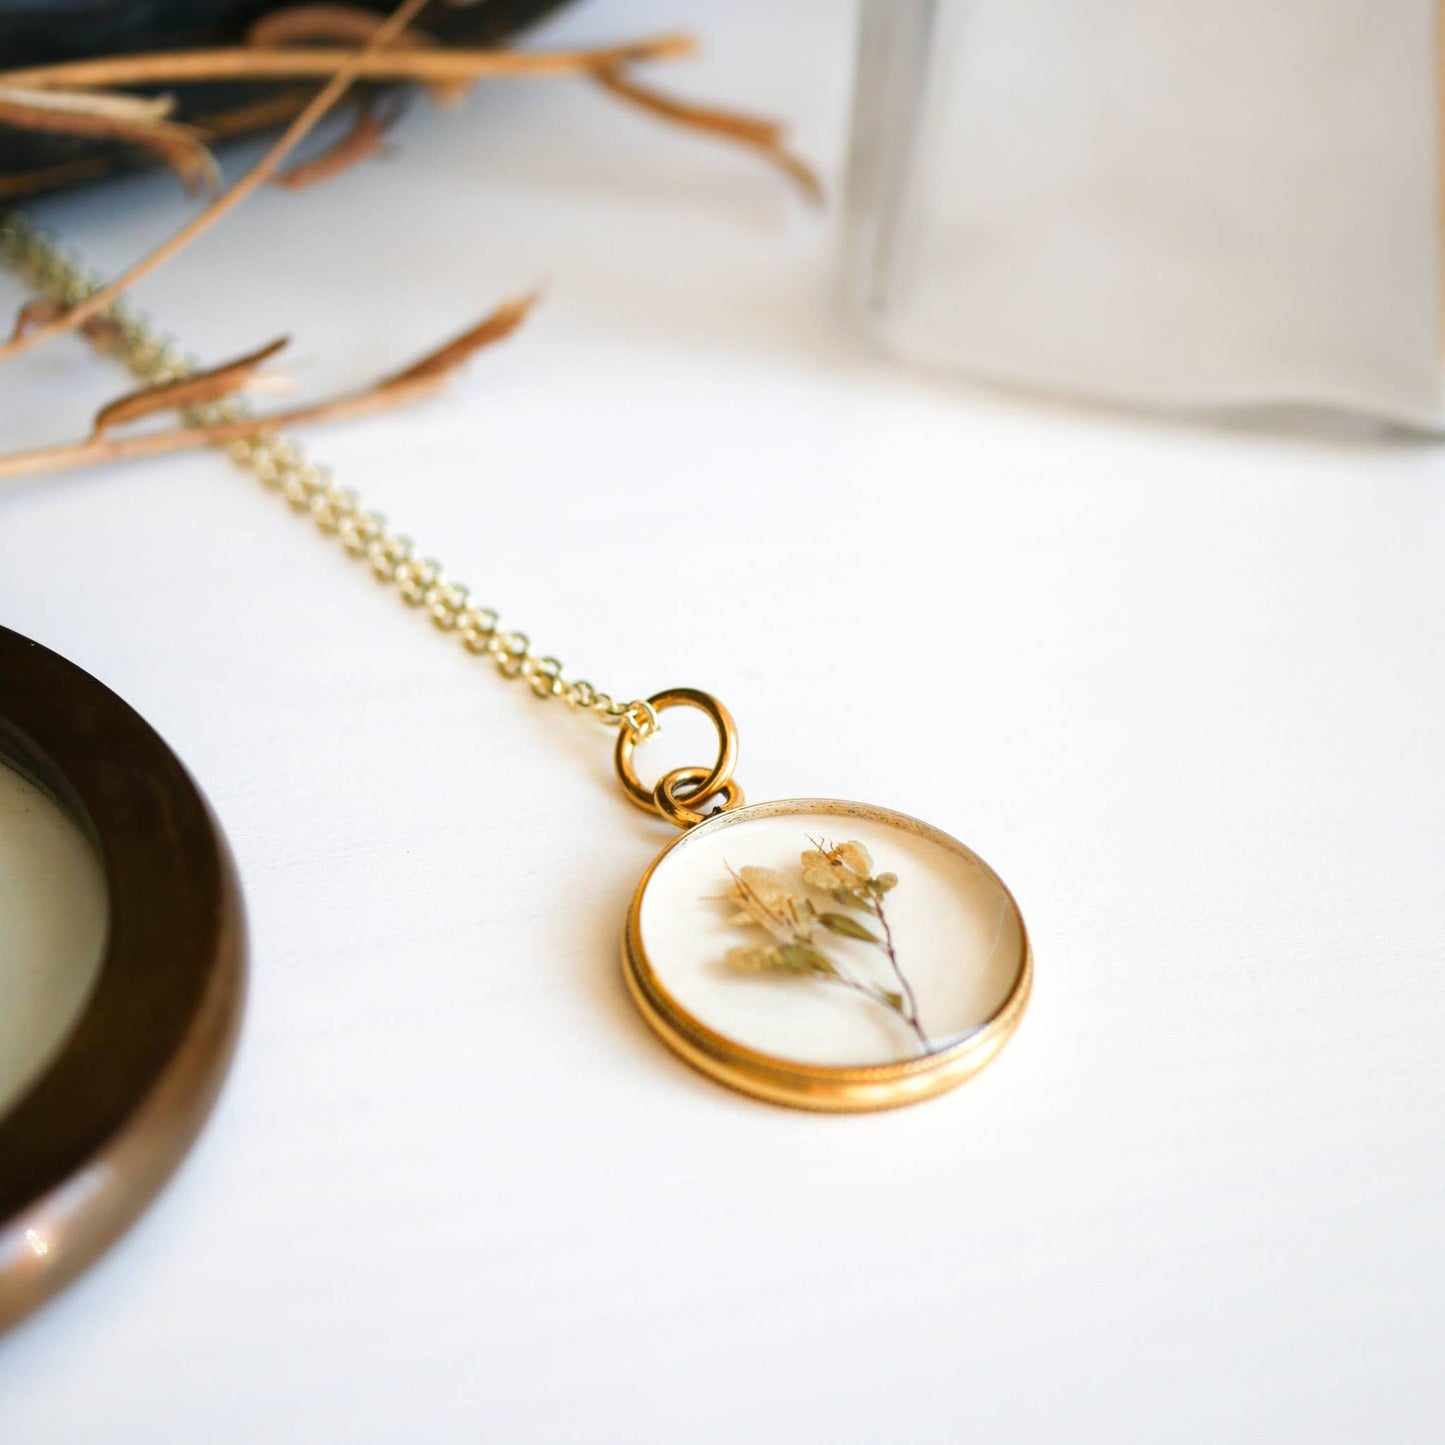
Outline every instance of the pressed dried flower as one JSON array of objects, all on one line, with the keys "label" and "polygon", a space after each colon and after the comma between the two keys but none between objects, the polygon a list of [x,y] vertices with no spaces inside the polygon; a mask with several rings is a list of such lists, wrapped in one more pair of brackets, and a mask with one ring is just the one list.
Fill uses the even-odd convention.
[{"label": "pressed dried flower", "polygon": [[[890,1010],[912,1030],[925,1050],[932,1047],[920,1021],[916,996],[899,963],[883,899],[900,881],[894,872],[873,874],[873,861],[865,845],[855,840],[834,845],[813,840],[815,845],[799,855],[803,892],[776,870],[758,866],[728,869],[734,885],[723,900],[739,906],[729,921],[733,926],[762,929],[773,941],[768,944],[733,947],[724,954],[724,963],[735,971],[811,977],[845,987]],[[859,976],[822,948],[814,927],[838,938],[869,946],[884,955],[899,987],[894,990]],[[805,892],[809,887],[876,920],[877,932],[850,914],[820,910]]]},{"label": "pressed dried flower", "polygon": [[756,925],[783,942],[806,941],[811,937],[814,910],[810,901],[773,870],[761,867],[746,867],[732,874],[734,887],[726,897],[740,906],[740,912],[733,920],[746,926]]},{"label": "pressed dried flower", "polygon": [[799,899],[781,875],[773,870],[760,867],[750,867],[740,870],[739,883],[769,911],[779,913],[789,913],[796,909]]},{"label": "pressed dried flower", "polygon": [[757,973],[767,971],[777,950],[761,945],[739,945],[728,949],[724,957],[725,963],[730,967],[740,972]]},{"label": "pressed dried flower", "polygon": [[821,849],[812,849],[802,853],[801,862],[804,880],[810,886],[829,892],[838,884],[833,864]]},{"label": "pressed dried flower", "polygon": [[812,974],[828,977],[837,976],[836,966],[822,951],[806,943],[787,943],[775,946],[762,945],[738,946],[728,950],[724,956],[724,964],[737,971],[747,973],[769,973],[794,976]]}]

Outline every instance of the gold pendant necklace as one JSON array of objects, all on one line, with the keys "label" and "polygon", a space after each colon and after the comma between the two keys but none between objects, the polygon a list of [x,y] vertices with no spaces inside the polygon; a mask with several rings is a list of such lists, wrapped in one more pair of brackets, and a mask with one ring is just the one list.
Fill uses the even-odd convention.
[{"label": "gold pendant necklace", "polygon": [[[970,849],[932,826],[880,807],[830,800],[785,800],[747,806],[735,778],[737,732],[729,711],[707,692],[677,687],[626,704],[565,673],[558,658],[537,654],[526,634],[504,628],[496,611],[475,605],[467,588],[453,581],[290,441],[259,429],[225,443],[232,458],[282,495],[443,631],[456,634],[469,652],[493,661],[500,674],[617,730],[614,766],[630,801],[681,830],[644,872],[625,922],[622,954],[627,987],[649,1025],[685,1061],[736,1090],[777,1103],[842,1113],[894,1107],[936,1095],[974,1075],[996,1055],[1021,1021],[1033,980],[1029,940],[1018,907],[1000,878]],[[701,710],[717,729],[717,755],[711,765],[674,768],[650,788],[636,775],[635,752],[659,731],[661,714],[677,706]],[[2,258],[37,291],[74,305],[100,284],[25,222],[5,221]],[[178,379],[196,367],[123,300],[106,312],[111,351],[147,385]],[[232,398],[187,409],[193,424],[243,423],[252,415],[244,401]]]},{"label": "gold pendant necklace", "polygon": [[624,723],[616,742],[616,769],[629,798],[684,830],[647,869],[635,894],[624,931],[623,962],[629,990],[650,1026],[681,1057],[724,1084],[774,1102],[830,1111],[878,1110],[927,1098],[960,1083],[988,1063],[1018,1026],[1028,998],[1033,970],[1027,935],[1014,899],[992,869],[963,844],[925,823],[879,807],[819,798],[746,805],[731,773],[737,750],[733,719],[716,698],[691,689],[673,689],[647,699],[652,712],[688,705],[707,713],[719,733],[718,756],[712,768],[673,769],[648,791],[631,765],[640,732]]}]

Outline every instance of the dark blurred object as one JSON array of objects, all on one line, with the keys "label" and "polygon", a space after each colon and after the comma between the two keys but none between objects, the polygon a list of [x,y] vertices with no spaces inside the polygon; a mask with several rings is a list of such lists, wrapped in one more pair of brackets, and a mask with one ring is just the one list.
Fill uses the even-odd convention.
[{"label": "dark blurred object", "polygon": [[[0,0],[0,65],[7,69],[87,58],[240,44],[258,18],[293,4],[250,0]],[[0,201],[91,181],[115,172],[152,164],[152,158],[135,147],[78,136],[36,133],[0,127]],[[174,119],[199,127],[217,142],[283,125],[303,104],[316,87],[290,81],[205,83],[138,88],[138,92],[174,94]],[[568,0],[484,0],[467,6],[436,5],[426,10],[418,27],[444,43],[482,47],[503,45],[521,30],[564,5]],[[394,0],[357,0],[349,7],[384,15],[395,9]]]}]

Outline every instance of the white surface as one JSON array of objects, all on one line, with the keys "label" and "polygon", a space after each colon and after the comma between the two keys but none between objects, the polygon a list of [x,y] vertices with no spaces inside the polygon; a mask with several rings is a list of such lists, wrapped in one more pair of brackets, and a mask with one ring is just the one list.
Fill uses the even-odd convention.
[{"label": "white surface", "polygon": [[54,801],[0,760],[0,1002],[0,1110],[8,1108],[63,1043],[95,981],[106,930],[106,889],[99,862],[79,828]]},{"label": "white surface", "polygon": [[868,188],[892,199],[864,229],[877,240],[858,290],[867,293],[877,334],[901,354],[1013,382],[1170,407],[1309,401],[1436,427],[1442,422],[1438,0],[1169,0],[873,0],[864,94],[891,89],[891,101],[870,109],[861,133],[880,173]]},{"label": "white surface", "polygon": [[[7,487],[0,499],[0,616],[115,686],[185,758],[222,816],[245,878],[254,978],[238,1065],[199,1147],[156,1207],[102,1266],[0,1345],[4,1441],[512,1441],[1429,1440],[1443,1409],[1445,794],[1439,743],[1445,672],[1445,455],[1399,441],[1146,423],[942,387],[864,356],[837,320],[836,235],[749,159],[655,126],[574,85],[483,93],[455,117],[413,112],[391,158],[306,197],[266,194],[143,290],[144,304],[209,357],[292,331],[307,393],[382,372],[539,277],[553,287],[527,331],[427,407],[314,435],[314,450],[549,648],[623,694],[688,682],[715,690],[737,714],[750,796],[858,796],[930,818],[979,849],[1017,892],[1037,945],[1038,989],[1019,1035],[985,1074],[945,1099],[894,1115],[826,1120],[751,1104],[694,1075],[657,1046],[625,998],[615,944],[632,886],[665,837],[614,788],[607,742],[487,674],[250,480],[204,455]],[[638,4],[582,9],[557,33],[601,37],[694,21],[713,44],[677,87],[794,117],[802,149],[836,171],[846,102],[850,22],[843,5],[750,6]],[[6,444],[74,436],[118,378],[68,342],[7,376]],[[183,212],[159,177],[50,205],[41,212],[99,264],[131,258]],[[708,734],[674,729],[679,762]]]}]

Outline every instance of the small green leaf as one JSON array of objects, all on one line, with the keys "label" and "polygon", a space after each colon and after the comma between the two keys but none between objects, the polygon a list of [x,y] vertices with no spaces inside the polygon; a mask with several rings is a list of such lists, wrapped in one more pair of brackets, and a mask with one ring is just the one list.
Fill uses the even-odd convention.
[{"label": "small green leaf", "polygon": [[870,911],[867,902],[856,892],[847,888],[840,888],[833,891],[831,895],[835,901],[844,906],[863,911]]},{"label": "small green leaf", "polygon": [[898,885],[899,880],[896,873],[886,872],[879,875],[872,881],[878,892],[886,894]]},{"label": "small green leaf", "polygon": [[903,1000],[902,994],[898,992],[888,991],[884,991],[882,996],[888,1005],[897,1011],[902,1012]]},{"label": "small green leaf", "polygon": [[782,946],[778,950],[779,966],[789,972],[832,974],[836,972],[832,964],[823,953],[809,945],[796,943]]},{"label": "small green leaf", "polygon": [[880,939],[860,923],[848,915],[837,913],[826,913],[819,916],[819,922],[829,931],[842,936],[874,944],[880,944]]}]

